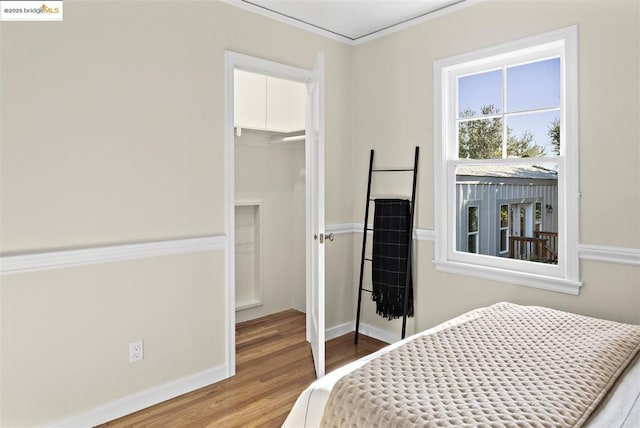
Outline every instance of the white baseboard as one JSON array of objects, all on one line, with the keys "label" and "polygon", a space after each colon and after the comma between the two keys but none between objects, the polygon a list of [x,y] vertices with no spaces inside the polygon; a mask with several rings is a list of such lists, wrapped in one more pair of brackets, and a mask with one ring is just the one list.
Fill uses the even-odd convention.
[{"label": "white baseboard", "polygon": [[[90,410],[86,413],[55,422],[48,425],[53,428],[66,428],[96,426],[127,415],[151,406],[223,380],[227,377],[227,366],[218,366],[165,384],[160,386],[136,393]],[[400,340],[400,336],[361,322],[360,327],[360,333],[387,343],[392,343]],[[355,320],[326,329],[325,333],[326,341],[355,331]]]},{"label": "white baseboard", "polygon": [[[359,333],[387,343],[393,343],[400,340],[400,335],[395,334],[373,326],[364,323],[360,323]],[[355,320],[325,329],[325,340],[330,340],[355,331]]]},{"label": "white baseboard", "polygon": [[345,323],[332,327],[325,329],[325,340],[327,341],[336,338],[354,331],[355,329],[355,324],[354,320],[349,322]]},{"label": "white baseboard", "polygon": [[91,410],[86,413],[53,423],[48,426],[52,427],[69,428],[94,426],[105,423],[151,406],[223,380],[227,377],[227,366],[218,366],[147,390],[136,393]]},{"label": "white baseboard", "polygon": [[398,341],[401,339],[400,334],[396,334],[367,324],[361,323],[359,329],[359,333],[390,344]]}]

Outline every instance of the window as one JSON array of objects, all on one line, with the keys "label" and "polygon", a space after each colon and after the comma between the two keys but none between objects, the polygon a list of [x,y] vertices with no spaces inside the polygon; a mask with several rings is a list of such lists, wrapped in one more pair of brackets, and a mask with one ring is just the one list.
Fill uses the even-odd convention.
[{"label": "window", "polygon": [[479,253],[479,219],[478,206],[469,206],[467,216],[467,252],[472,253]]},{"label": "window", "polygon": [[508,243],[509,233],[509,204],[500,204],[499,229],[499,242],[500,254],[504,254],[508,253],[509,249]]},{"label": "window", "polygon": [[535,231],[538,232],[543,230],[542,221],[542,203],[540,202],[536,202],[535,207]]},{"label": "window", "polygon": [[[570,27],[498,46],[437,61],[434,65],[436,190],[436,261],[437,269],[576,294],[580,286],[578,270],[578,239],[577,72],[577,27]],[[485,218],[494,220],[480,222],[480,205]]]},{"label": "window", "polygon": [[511,66],[503,65],[500,69],[491,71],[459,76],[457,80],[457,97],[456,122],[458,130],[458,157],[462,159],[485,159],[539,157],[558,155],[559,142],[547,137],[554,126],[559,126],[560,103],[560,57]]}]

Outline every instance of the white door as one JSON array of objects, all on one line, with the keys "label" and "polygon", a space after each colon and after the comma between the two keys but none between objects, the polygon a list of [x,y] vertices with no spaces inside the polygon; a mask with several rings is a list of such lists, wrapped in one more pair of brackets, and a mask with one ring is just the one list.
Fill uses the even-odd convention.
[{"label": "white door", "polygon": [[526,204],[511,204],[513,217],[512,219],[512,228],[511,233],[513,236],[528,237],[533,237],[533,219],[535,218],[533,208],[533,204],[530,203]]},{"label": "white door", "polygon": [[324,271],[325,267],[324,238],[324,126],[324,95],[323,91],[324,67],[324,55],[321,51],[317,56],[312,75],[307,85],[308,94],[306,112],[306,193],[307,231],[313,231],[307,235],[307,311],[306,315],[307,339],[311,345],[317,378],[324,376],[325,364],[325,286]]}]

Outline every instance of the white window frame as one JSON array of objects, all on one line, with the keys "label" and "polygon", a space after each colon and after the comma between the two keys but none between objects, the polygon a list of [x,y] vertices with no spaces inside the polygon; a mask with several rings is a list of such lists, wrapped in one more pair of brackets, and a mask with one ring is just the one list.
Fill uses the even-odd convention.
[{"label": "white window frame", "polygon": [[[580,289],[578,248],[579,238],[579,208],[578,105],[578,66],[577,25],[557,30],[456,56],[434,61],[434,89],[435,249],[435,262],[437,270],[468,275],[577,295]],[[540,163],[554,163],[558,165],[558,265],[552,265],[456,251],[455,176],[456,165],[473,165],[530,164],[532,159],[517,159],[513,158],[484,160],[458,159],[457,144],[457,77],[512,65],[543,60],[552,57],[560,57],[561,79],[561,109],[560,113],[561,133],[561,144],[560,155],[537,158]]]}]

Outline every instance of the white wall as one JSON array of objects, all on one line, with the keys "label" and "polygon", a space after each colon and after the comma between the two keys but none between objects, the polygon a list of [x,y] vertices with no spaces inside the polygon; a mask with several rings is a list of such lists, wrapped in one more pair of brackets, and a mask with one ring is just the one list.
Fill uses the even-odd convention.
[{"label": "white wall", "polygon": [[[414,146],[421,146],[416,227],[433,231],[435,201],[433,187],[433,64],[435,60],[576,24],[579,32],[580,116],[580,243],[619,247],[632,253],[640,248],[640,140],[638,123],[640,79],[639,60],[639,3],[635,1],[595,1],[561,0],[550,2],[519,0],[515,1],[486,1],[460,11],[356,47],[354,55],[353,144],[354,195],[365,195],[368,148],[376,148],[376,157],[382,164],[399,165],[408,164]],[[524,304],[537,304],[625,322],[640,323],[640,267],[591,261],[581,261],[581,278],[584,284],[580,297],[436,272],[433,263],[433,242],[422,241],[416,244],[416,316],[409,328],[423,329],[470,309],[503,300]],[[399,322],[389,323],[378,317],[368,301],[363,311],[363,321],[388,330],[399,332]],[[362,221],[364,204],[354,203],[354,221]],[[359,235],[354,241],[354,253],[359,261],[360,239]],[[407,188],[393,182],[396,190]]]},{"label": "white wall", "polygon": [[[2,276],[2,427],[40,426],[108,403],[137,391],[141,391],[217,367],[224,364],[224,333],[212,320],[214,314],[224,314],[224,256],[220,251],[159,257]],[[128,342],[144,339],[144,361],[134,364],[128,363]]]},{"label": "white wall", "polygon": [[[321,49],[326,57],[326,134],[327,188],[338,189],[327,197],[327,222],[349,223],[353,214],[350,199],[351,131],[352,48],[217,1],[70,1],[65,2],[64,23],[4,22],[0,24],[0,255],[41,254],[56,249],[63,250],[197,237],[214,237],[224,234],[224,53],[227,49],[309,69]],[[216,250],[29,273],[2,274],[0,283],[0,426],[37,426],[69,418],[205,371],[227,366],[224,337],[227,331],[224,250]],[[136,339],[145,340],[145,360],[139,364],[128,364],[128,343]],[[342,283],[346,279],[336,276],[331,284]],[[350,246],[327,251],[350,251]],[[350,314],[332,317],[345,321]]]},{"label": "white wall", "polygon": [[236,322],[248,320],[288,309],[295,308],[305,311],[305,219],[305,209],[304,142],[273,144],[268,143],[270,133],[258,131],[243,130],[241,137],[235,137],[236,173],[235,189],[237,203],[249,201],[260,201],[262,222],[260,226],[262,237],[261,281],[262,285],[262,306],[236,311]]},{"label": "white wall", "polygon": [[[329,225],[363,221],[368,151],[375,147],[377,158],[387,165],[407,165],[417,144],[422,148],[416,226],[432,230],[433,224],[433,118],[433,60],[574,24],[579,26],[580,85],[581,243],[640,249],[639,40],[637,0],[488,1],[362,45],[350,47],[219,2],[145,1],[67,1],[64,23],[0,23],[0,255],[37,254],[53,250],[224,235],[224,49],[311,69],[317,50],[326,54],[326,220]],[[229,362],[225,361],[224,251],[214,251],[0,276],[0,426],[33,426],[67,418]],[[433,244],[427,240],[416,243],[416,315],[408,330],[424,328],[472,308],[500,300],[545,305],[628,322],[640,322],[640,268],[593,261],[581,262],[583,289],[579,297],[436,272],[432,264]],[[354,271],[359,272],[360,235],[343,233],[327,246],[327,327],[353,321],[355,301]],[[134,366],[127,363],[127,342],[140,338],[145,339],[145,361]],[[366,298],[362,321],[397,332],[399,325],[376,317]],[[398,189],[400,182],[391,182],[384,191]]]}]

